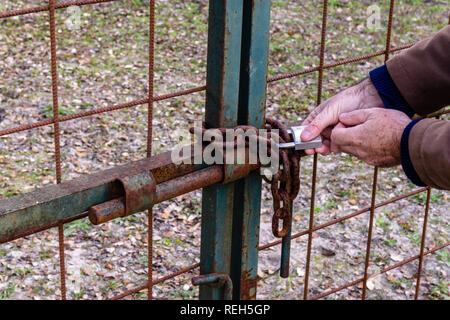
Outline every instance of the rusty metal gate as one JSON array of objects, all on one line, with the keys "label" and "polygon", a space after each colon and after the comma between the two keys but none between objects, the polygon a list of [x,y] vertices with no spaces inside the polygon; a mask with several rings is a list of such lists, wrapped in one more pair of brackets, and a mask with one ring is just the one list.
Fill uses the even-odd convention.
[{"label": "rusty metal gate", "polygon": [[[108,107],[88,110],[69,115],[60,115],[59,106],[55,14],[58,9],[116,1],[112,0],[57,1],[49,0],[48,5],[0,13],[0,19],[46,11],[49,20],[53,109],[53,117],[0,131],[0,137],[42,126],[53,126],[55,165],[57,184],[0,201],[0,243],[4,243],[54,227],[58,228],[61,289],[61,299],[66,299],[66,276],[63,229],[66,223],[89,216],[92,223],[98,224],[146,210],[148,211],[148,282],[112,298],[119,299],[147,288],[149,300],[153,297],[152,290],[154,285],[200,267],[200,276],[193,279],[194,283],[200,285],[200,299],[256,299],[258,252],[281,244],[281,273],[284,277],[289,272],[290,240],[308,235],[305,270],[304,299],[308,299],[308,287],[313,237],[314,232],[368,212],[370,216],[367,240],[364,273],[356,280],[312,298],[318,299],[362,282],[362,299],[366,298],[367,279],[375,275],[368,272],[375,209],[388,204],[422,192],[427,193],[421,243],[419,253],[380,271],[384,273],[414,260],[419,260],[415,298],[418,298],[424,256],[448,246],[448,242],[425,251],[425,243],[431,188],[421,188],[380,203],[376,199],[378,168],[374,169],[370,206],[319,226],[314,223],[317,164],[317,154],[313,160],[311,204],[309,212],[309,229],[292,235],[289,223],[281,240],[259,246],[259,232],[262,179],[256,166],[238,166],[173,163],[169,152],[152,156],[152,118],[154,102],[206,90],[206,103],[205,122],[209,128],[233,128],[239,125],[248,125],[262,129],[265,123],[266,86],[272,82],[317,72],[317,105],[321,102],[324,70],[378,56],[388,59],[389,54],[409,47],[413,44],[393,48],[390,43],[395,0],[390,0],[390,6],[385,50],[329,63],[325,63],[328,0],[323,1],[319,63],[316,67],[268,77],[267,70],[271,0],[209,1],[208,58],[206,85],[158,96],[154,95],[155,0],[150,0],[148,95],[141,99]],[[141,105],[148,105],[147,138],[147,158],[69,181],[61,181],[60,123],[97,114]],[[156,204],[203,187],[200,262],[158,279],[152,278],[152,206]]]}]

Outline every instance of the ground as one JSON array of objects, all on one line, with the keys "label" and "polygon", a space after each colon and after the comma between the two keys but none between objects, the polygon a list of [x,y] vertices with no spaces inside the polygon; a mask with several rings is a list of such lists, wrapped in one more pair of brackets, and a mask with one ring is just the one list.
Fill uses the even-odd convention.
[{"label": "ground", "polygon": [[[61,116],[145,97],[148,83],[148,8],[145,0],[132,0],[81,7],[81,11],[67,9],[57,10],[57,43],[60,107]],[[85,219],[66,224],[65,235],[68,299],[104,299],[144,283],[147,277],[147,216],[142,213],[97,227]],[[52,114],[51,79],[49,49],[48,12],[0,20],[0,130],[50,118]],[[145,157],[147,106],[138,106],[61,123],[62,168],[64,180]],[[205,81],[208,7],[206,0],[178,1],[158,0],[156,10],[155,91],[157,95],[203,85]],[[0,246],[0,299],[50,299],[59,297],[59,266],[57,231],[53,229]],[[272,1],[269,76],[318,65],[321,18],[321,1]],[[310,285],[310,297],[362,276],[369,215],[365,214],[316,232],[313,240]],[[200,190],[154,207],[153,275],[156,279],[199,261],[200,241]],[[36,187],[55,183],[52,126],[43,127],[0,137],[0,199],[31,191]],[[370,205],[373,168],[352,157],[340,154],[319,158],[315,221],[316,226]],[[425,194],[419,194],[378,209],[375,216],[370,272],[375,272],[419,253],[423,218]],[[384,49],[389,1],[378,1],[381,17],[381,29],[369,29],[366,24],[370,1],[330,1],[325,63]],[[260,252],[258,276],[258,299],[302,299],[307,235],[292,241],[290,278],[282,279],[278,276],[280,246]],[[431,35],[448,23],[448,1],[416,1],[396,1],[392,46],[400,46]],[[176,144],[175,129],[190,127],[194,121],[203,118],[205,96],[203,92],[154,103],[153,154],[168,150]],[[315,106],[317,72],[269,84],[267,96],[267,115],[291,121],[304,119]],[[414,261],[371,280],[368,285],[368,299],[413,299],[418,262]],[[445,248],[425,258],[420,297],[427,299],[448,299],[449,249]],[[382,56],[324,71],[324,99],[367,76],[368,71],[384,62]],[[426,249],[448,242],[450,205],[447,192],[432,190]],[[307,229],[311,187],[312,157],[302,159],[301,190],[294,207],[294,233]],[[380,169],[377,203],[414,189],[400,168]],[[198,270],[155,285],[154,297],[164,299],[196,298],[198,290],[189,283]],[[272,202],[268,187],[264,185],[262,205],[260,244],[274,241],[270,228]],[[19,1],[5,0],[0,3],[0,11],[17,9],[34,5],[46,5],[46,1]],[[328,297],[335,299],[358,299],[362,290],[355,286]],[[145,290],[127,298],[146,299]]]}]

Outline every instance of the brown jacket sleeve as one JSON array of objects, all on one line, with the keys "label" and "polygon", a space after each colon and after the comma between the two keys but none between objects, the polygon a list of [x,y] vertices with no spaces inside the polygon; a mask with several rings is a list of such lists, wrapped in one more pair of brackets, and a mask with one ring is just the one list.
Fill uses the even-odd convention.
[{"label": "brown jacket sleeve", "polygon": [[424,116],[450,104],[450,26],[446,26],[431,38],[423,40],[417,43],[412,47],[387,61],[386,65],[390,76],[398,89],[413,110],[420,115]]},{"label": "brown jacket sleeve", "polygon": [[418,176],[426,185],[441,189],[450,190],[450,121],[433,119],[425,119],[420,121],[412,127],[408,141],[409,153],[412,164]]},{"label": "brown jacket sleeve", "polygon": [[[431,38],[419,42],[409,49],[394,57],[386,63],[389,73],[396,86],[411,108],[418,114],[424,116],[450,104],[450,26],[446,26]],[[420,180],[427,185],[442,189],[450,189],[450,122],[446,120],[424,119],[415,124],[410,131],[408,141],[409,157],[412,165]]]}]

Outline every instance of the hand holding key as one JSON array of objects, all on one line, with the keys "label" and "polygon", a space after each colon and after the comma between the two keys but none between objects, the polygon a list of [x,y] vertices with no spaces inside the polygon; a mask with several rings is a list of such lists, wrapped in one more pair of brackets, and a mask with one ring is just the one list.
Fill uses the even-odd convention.
[{"label": "hand holding key", "polygon": [[321,147],[306,149],[305,152],[310,155],[316,153],[326,154],[330,152],[330,139],[331,131],[339,122],[339,116],[344,113],[350,112],[356,110],[374,108],[383,108],[384,105],[370,79],[366,79],[356,85],[346,89],[334,96],[328,99],[317,107],[302,124],[308,127],[301,133],[301,140],[305,142],[310,141],[319,135],[322,136],[323,143]]}]

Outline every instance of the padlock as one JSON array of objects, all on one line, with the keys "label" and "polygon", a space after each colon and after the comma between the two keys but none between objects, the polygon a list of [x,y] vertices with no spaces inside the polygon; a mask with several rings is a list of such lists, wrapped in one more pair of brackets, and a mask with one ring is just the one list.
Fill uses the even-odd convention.
[{"label": "padlock", "polygon": [[308,126],[294,126],[287,130],[287,132],[292,135],[293,141],[294,142],[283,143],[279,144],[279,148],[295,148],[295,150],[299,150],[312,149],[318,148],[322,146],[322,140],[320,135],[313,139],[307,142],[302,141],[300,137],[302,132]]}]

